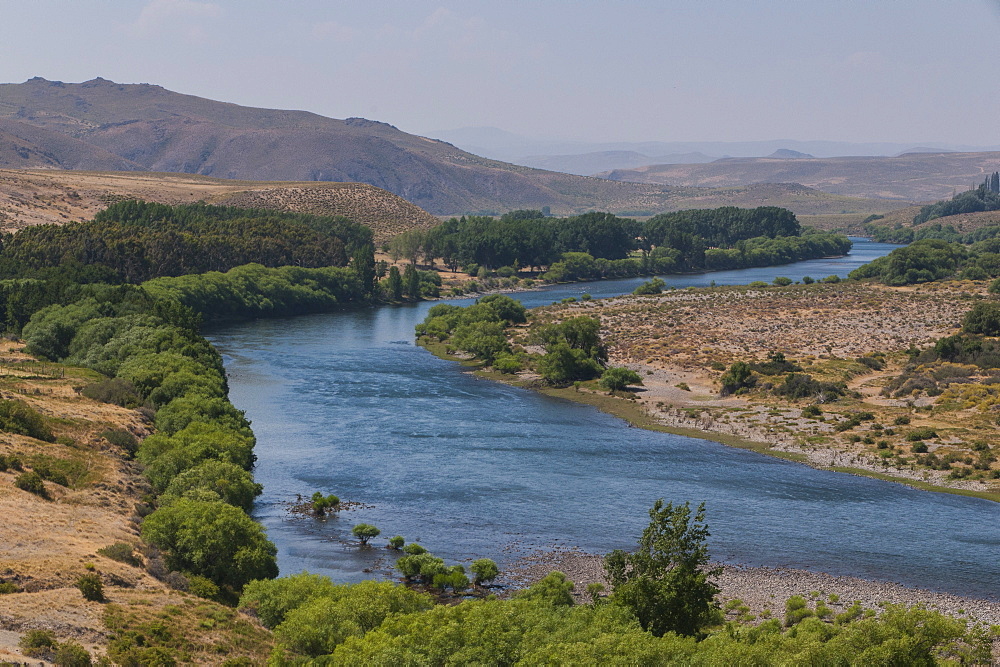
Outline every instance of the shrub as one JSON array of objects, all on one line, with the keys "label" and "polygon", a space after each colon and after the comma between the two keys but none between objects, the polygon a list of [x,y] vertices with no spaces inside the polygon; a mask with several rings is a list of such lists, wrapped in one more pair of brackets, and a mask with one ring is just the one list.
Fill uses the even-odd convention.
[{"label": "shrub", "polygon": [[133,545],[123,542],[118,542],[98,549],[97,553],[110,559],[137,567],[142,567],[142,560],[135,553]]},{"label": "shrub", "polygon": [[214,600],[218,601],[220,598],[220,590],[218,586],[208,578],[198,575],[187,575],[187,590],[192,594],[205,599]]},{"label": "shrub", "polygon": [[662,293],[665,281],[659,278],[653,278],[653,279],[642,284],[636,288],[633,292],[634,295],[653,295]]},{"label": "shrub", "polygon": [[622,367],[613,367],[605,370],[600,378],[599,383],[603,388],[607,389],[612,393],[619,390],[623,390],[630,385],[642,385],[642,380],[638,373],[633,370]]},{"label": "shrub", "polygon": [[35,471],[21,473],[15,480],[15,486],[18,488],[34,494],[46,499],[50,498],[44,485],[43,478]]},{"label": "shrub", "polygon": [[4,431],[32,437],[44,441],[51,442],[55,441],[55,436],[46,424],[43,416],[21,400],[0,400],[0,431]]},{"label": "shrub", "polygon": [[910,417],[905,415],[896,417],[894,421],[894,425],[901,426],[910,424]]},{"label": "shrub", "polygon": [[427,549],[421,545],[417,543],[411,543],[402,548],[402,550],[409,555],[418,555],[422,554],[427,553]]},{"label": "shrub", "polygon": [[389,539],[388,544],[389,547],[395,550],[399,550],[403,548],[405,541],[402,536],[397,535]]},{"label": "shrub", "polygon": [[813,616],[814,612],[807,607],[805,598],[800,595],[794,595],[786,601],[785,625],[789,627],[797,624],[804,619]]},{"label": "shrub", "polygon": [[325,516],[327,510],[338,510],[340,501],[336,495],[324,496],[321,492],[317,491],[311,496],[311,505],[314,513],[318,516]]},{"label": "shrub", "polygon": [[522,370],[523,366],[521,360],[516,354],[510,353],[500,353],[495,359],[492,365],[495,370],[501,373],[508,374],[515,374]]},{"label": "shrub", "polygon": [[58,667],[89,667],[92,663],[90,654],[84,647],[74,641],[69,641],[58,645],[53,662]]},{"label": "shrub", "polygon": [[100,433],[99,436],[105,439],[111,444],[120,448],[125,452],[127,457],[131,459],[135,457],[137,451],[139,446],[139,442],[135,435],[124,429],[109,429]]},{"label": "shrub", "polygon": [[962,324],[964,332],[991,336],[1000,336],[1000,303],[990,302],[978,302],[965,316]]},{"label": "shrub", "polygon": [[111,378],[88,385],[81,390],[81,394],[93,400],[105,403],[113,404],[128,408],[135,408],[142,404],[143,400],[135,386],[127,380],[120,378]]},{"label": "shrub", "polygon": [[911,442],[913,442],[935,438],[937,437],[937,433],[929,427],[919,427],[906,434],[906,439]]},{"label": "shrub", "polygon": [[773,284],[776,286],[786,286],[791,285],[793,281],[789,277],[779,276],[773,279]]},{"label": "shrub", "polygon": [[918,441],[913,443],[911,448],[914,453],[928,453],[928,446],[923,441]]},{"label": "shrub", "polygon": [[476,585],[480,585],[487,584],[496,578],[499,574],[499,570],[496,564],[493,560],[485,558],[475,560],[471,565],[470,569],[474,575],[474,581]]},{"label": "shrub", "polygon": [[18,644],[25,655],[35,657],[49,655],[54,651],[58,644],[55,636],[53,632],[49,630],[32,629],[25,632]]},{"label": "shrub", "polygon": [[16,584],[12,582],[0,582],[0,595],[16,593],[21,591],[20,587]]},{"label": "shrub", "polygon": [[98,602],[102,602],[105,600],[103,588],[103,583],[99,574],[95,573],[89,573],[83,575],[77,579],[76,585],[86,600]]}]

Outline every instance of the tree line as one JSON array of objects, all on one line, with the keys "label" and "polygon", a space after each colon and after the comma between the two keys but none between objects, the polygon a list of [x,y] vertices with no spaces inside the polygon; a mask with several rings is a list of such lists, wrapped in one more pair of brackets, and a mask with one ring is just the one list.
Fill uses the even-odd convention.
[{"label": "tree line", "polygon": [[[850,243],[843,235],[805,234],[792,211],[776,207],[741,208],[724,207],[716,209],[684,211],[657,215],[644,223],[606,213],[591,213],[563,218],[550,218],[535,210],[514,211],[499,217],[473,216],[450,219],[429,230],[412,230],[393,239],[386,249],[396,258],[405,258],[415,263],[421,258],[430,261],[440,257],[451,270],[463,269],[474,276],[480,268],[491,270],[502,268],[536,270],[549,269],[548,280],[612,277],[736,268],[789,262],[850,251]],[[598,267],[585,276],[565,272],[557,263],[571,261],[574,256],[588,256]]]},{"label": "tree line", "polygon": [[0,254],[0,278],[46,277],[56,271],[70,271],[76,280],[137,283],[157,277],[227,270],[250,262],[270,267],[287,266],[318,267],[346,265],[350,255],[371,242],[371,230],[347,219],[196,204],[176,206],[129,200],[113,204],[89,222],[34,226],[4,237]]}]

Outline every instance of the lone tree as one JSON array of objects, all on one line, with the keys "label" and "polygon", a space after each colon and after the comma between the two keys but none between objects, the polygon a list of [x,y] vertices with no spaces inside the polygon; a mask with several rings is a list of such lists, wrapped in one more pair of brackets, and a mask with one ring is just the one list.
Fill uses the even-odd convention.
[{"label": "lone tree", "polygon": [[613,591],[610,600],[631,610],[644,629],[659,637],[669,632],[692,636],[717,619],[718,607],[715,598],[720,589],[707,579],[720,573],[720,569],[707,569],[709,558],[706,541],[710,533],[704,522],[704,504],[700,505],[693,514],[688,503],[676,506],[659,499],[649,512],[650,523],[641,536],[637,550],[631,554],[617,549],[605,557],[604,567]]},{"label": "lone tree", "polygon": [[352,534],[361,541],[361,545],[367,545],[370,539],[378,536],[381,531],[373,525],[363,523],[355,525],[352,529]]}]

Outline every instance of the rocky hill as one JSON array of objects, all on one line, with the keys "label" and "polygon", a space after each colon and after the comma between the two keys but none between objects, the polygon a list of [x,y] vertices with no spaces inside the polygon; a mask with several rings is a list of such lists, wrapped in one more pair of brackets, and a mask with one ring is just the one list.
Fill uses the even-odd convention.
[{"label": "rocky hill", "polygon": [[0,84],[0,167],[174,172],[238,180],[316,182],[360,182],[383,188],[434,214],[445,215],[549,207],[555,215],[600,210],[622,213],[642,211],[651,213],[704,206],[711,193],[684,187],[629,183],[545,171],[478,157],[443,141],[407,134],[388,124],[359,118],[333,119],[308,112],[253,108],[176,93],[151,84],[121,84],[99,78],[82,83],[65,83],[36,77],[22,84]]}]

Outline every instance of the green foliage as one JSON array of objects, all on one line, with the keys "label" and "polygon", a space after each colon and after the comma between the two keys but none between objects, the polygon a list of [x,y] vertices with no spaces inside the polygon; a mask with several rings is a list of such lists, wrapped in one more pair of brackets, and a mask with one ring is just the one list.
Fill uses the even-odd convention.
[{"label": "green foliage", "polygon": [[103,438],[113,445],[121,448],[125,453],[128,458],[133,458],[138,450],[139,442],[135,435],[124,429],[110,429],[100,432],[98,436]]},{"label": "green foliage", "polygon": [[756,379],[753,375],[751,367],[747,362],[738,361],[733,363],[727,371],[721,376],[720,381],[722,388],[721,392],[723,396],[735,393],[740,390],[754,386]]},{"label": "green foliage", "polygon": [[495,562],[487,558],[476,559],[471,565],[470,569],[474,575],[474,581],[476,585],[484,585],[494,580],[499,574],[499,570]]},{"label": "green foliage", "polygon": [[245,586],[239,601],[239,608],[252,612],[257,616],[265,627],[273,629],[284,620],[289,611],[296,609],[312,599],[332,596],[338,589],[327,576],[304,573],[273,579],[265,579],[252,581]]},{"label": "green foliage", "polygon": [[105,600],[102,580],[100,575],[96,573],[88,573],[79,577],[76,582],[76,586],[80,591],[84,598],[89,601],[102,602]]},{"label": "green foliage", "polygon": [[49,442],[53,442],[55,437],[42,415],[21,400],[0,400],[0,431],[23,435]]},{"label": "green foliage", "polygon": [[447,569],[442,559],[434,556],[426,551],[401,557],[396,561],[395,566],[408,581],[418,581],[430,585],[436,575],[446,573]]},{"label": "green foliage", "polygon": [[522,599],[545,603],[554,606],[574,606],[574,601],[572,596],[573,582],[568,579],[564,573],[557,571],[553,571],[518,595]]},{"label": "green foliage", "polygon": [[632,611],[644,628],[657,637],[672,632],[683,635],[696,635],[707,625],[716,620],[718,606],[715,599],[719,589],[707,579],[718,571],[707,569],[709,559],[707,547],[708,529],[704,522],[704,506],[699,506],[693,514],[688,503],[676,507],[659,499],[650,510],[650,523],[644,531],[634,554],[616,550],[605,558],[605,570],[613,591],[611,601]]},{"label": "green foliage", "polygon": [[914,226],[941,217],[976,212],[1000,210],[1000,196],[992,187],[992,176],[987,178],[985,183],[976,188],[956,195],[951,200],[942,200],[930,205],[923,206],[913,220]]},{"label": "green foliage", "polygon": [[173,569],[207,577],[221,587],[238,590],[251,580],[277,577],[276,548],[266,538],[262,527],[241,510],[223,503],[181,498],[167,507],[162,507],[148,516],[142,524],[142,538],[166,552],[167,564]]},{"label": "green foliage", "polygon": [[577,380],[588,380],[598,376],[603,371],[600,362],[588,355],[585,350],[572,348],[569,344],[560,341],[546,346],[546,353],[538,360],[538,369],[543,378],[552,385],[563,386]]},{"label": "green foliage", "polygon": [[43,479],[36,471],[30,471],[19,474],[15,479],[14,483],[16,487],[45,499],[49,499],[49,495],[44,485]]},{"label": "green foliage", "polygon": [[780,385],[773,387],[772,391],[777,395],[793,399],[799,399],[819,396],[826,401],[832,401],[845,394],[847,390],[845,384],[817,381],[809,374],[789,373]]},{"label": "green foliage", "polygon": [[1000,303],[992,302],[977,302],[966,314],[962,322],[963,332],[988,336],[1000,336]]},{"label": "green foliage", "polygon": [[240,433],[227,428],[200,421],[194,421],[172,435],[161,433],[151,436],[142,441],[137,452],[137,459],[144,464],[146,475],[156,491],[164,492],[175,476],[208,460],[216,460],[230,463],[249,471],[255,459],[252,451],[255,440]]},{"label": "green foliage", "polygon": [[72,641],[59,643],[54,656],[53,663],[57,667],[88,667],[93,663],[90,654],[84,647],[77,643]]},{"label": "green foliage", "polygon": [[501,373],[508,374],[515,374],[519,372],[523,369],[523,364],[519,355],[512,353],[499,353],[493,361],[493,369]]},{"label": "green foliage", "polygon": [[772,281],[775,286],[787,286],[791,285],[793,281],[787,277],[779,276]]},{"label": "green foliage", "polygon": [[325,496],[320,492],[316,491],[311,498],[311,505],[314,513],[318,516],[324,516],[327,510],[334,510],[339,509],[340,499],[335,495],[329,495]]},{"label": "green foliage", "polygon": [[657,277],[638,286],[633,292],[634,295],[653,295],[662,293],[665,281]]},{"label": "green foliage", "polygon": [[642,380],[638,373],[630,369],[622,367],[612,367],[604,370],[599,381],[600,385],[612,393],[623,390],[630,385],[643,385]]},{"label": "green foliage", "polygon": [[93,222],[32,226],[17,233],[6,243],[0,256],[0,276],[15,277],[44,274],[44,270],[66,264],[90,265],[104,270],[119,281],[138,283],[157,276],[194,274],[226,270],[253,262],[270,266],[344,266],[347,262],[346,246],[358,247],[371,241],[370,229],[346,221],[300,214],[209,206],[202,204],[173,207],[134,201],[116,203],[96,216]]},{"label": "green foliage", "polygon": [[110,545],[98,549],[97,553],[110,559],[137,567],[142,567],[142,561],[136,554],[133,545],[123,542],[117,542]]},{"label": "green foliage", "polygon": [[378,528],[370,524],[363,523],[355,525],[352,529],[352,534],[358,539],[359,539],[362,545],[367,545],[371,539],[378,536],[381,532]]},{"label": "green foliage", "polygon": [[785,625],[790,627],[799,623],[806,618],[811,617],[815,615],[813,611],[807,607],[806,599],[800,595],[794,595],[787,600],[785,606]]},{"label": "green foliage", "polygon": [[59,646],[54,633],[50,630],[30,629],[25,632],[19,641],[18,646],[26,656],[52,660]]},{"label": "green foliage", "polygon": [[895,249],[890,253],[858,268],[850,273],[850,279],[862,279],[871,278],[888,285],[904,285],[938,280],[954,275],[969,258],[969,252],[967,248],[959,244],[938,240],[922,240],[905,247]]},{"label": "green foliage", "polygon": [[143,288],[158,299],[175,302],[203,314],[207,320],[230,320],[260,317],[278,317],[331,311],[350,304],[368,300],[373,292],[366,290],[365,277],[352,268],[331,267],[307,268],[300,266],[283,266],[271,269],[256,263],[234,267],[225,273],[213,272],[175,277],[162,277],[142,283]]},{"label": "green foliage", "polygon": [[283,621],[275,627],[275,636],[280,643],[301,654],[312,657],[328,654],[350,637],[360,637],[377,628],[389,617],[420,612],[432,608],[431,599],[426,595],[386,582],[365,581],[351,586],[334,586],[321,595],[312,597],[286,612]]},{"label": "green foliage", "polygon": [[409,555],[417,555],[427,553],[427,549],[417,543],[411,543],[403,547],[403,551]]},{"label": "green foliage", "polygon": [[396,535],[388,540],[388,546],[395,550],[401,550],[404,546],[405,540],[401,535]]},{"label": "green foliage", "polygon": [[251,474],[241,467],[228,461],[213,459],[208,459],[193,467],[187,469],[173,477],[159,498],[160,505],[165,506],[181,498],[190,497],[209,498],[221,501],[239,508],[248,513],[252,511],[254,500],[263,490],[262,485],[254,482]]}]

